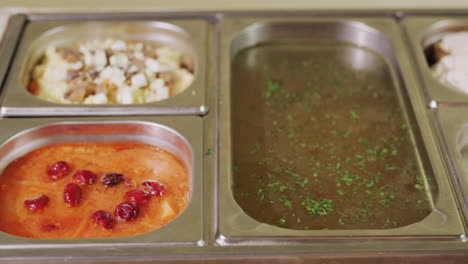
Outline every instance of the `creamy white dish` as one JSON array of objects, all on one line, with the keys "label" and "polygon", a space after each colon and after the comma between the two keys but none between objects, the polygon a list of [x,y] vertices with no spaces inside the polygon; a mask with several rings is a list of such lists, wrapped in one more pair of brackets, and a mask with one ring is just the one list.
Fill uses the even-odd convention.
[{"label": "creamy white dish", "polygon": [[468,94],[468,32],[455,32],[446,35],[434,45],[436,63],[432,68],[433,77],[435,77],[445,85],[449,87]]},{"label": "creamy white dish", "polygon": [[28,86],[28,90],[42,99],[63,104],[138,104],[158,101],[166,99],[183,91],[191,84],[194,78],[194,62],[192,57],[182,53],[178,50],[167,46],[158,46],[136,41],[126,41],[115,39],[106,39],[80,43],[74,46],[62,47],[48,47],[41,61],[33,68],[32,79]]}]

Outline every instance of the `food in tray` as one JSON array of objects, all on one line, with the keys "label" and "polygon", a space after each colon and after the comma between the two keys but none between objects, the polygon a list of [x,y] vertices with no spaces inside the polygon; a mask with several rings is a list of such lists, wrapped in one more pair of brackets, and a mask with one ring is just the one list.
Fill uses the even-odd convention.
[{"label": "food in tray", "polygon": [[88,142],[84,143],[66,143],[47,146],[35,150],[13,161],[3,172],[0,179],[0,230],[13,235],[30,238],[78,238],[130,236],[147,232],[165,225],[177,216],[187,205],[189,197],[189,180],[186,168],[170,153],[151,145],[137,142]]},{"label": "food in tray", "polygon": [[53,46],[48,47],[42,59],[33,69],[31,80],[27,87],[29,91],[40,98],[53,102],[65,104],[138,104],[158,101],[166,99],[179,93],[188,87],[193,81],[195,68],[194,61],[192,57],[168,46],[158,46],[153,44],[136,41],[127,41],[116,39],[108,39],[104,40],[97,40],[80,43],[70,46],[57,47]]},{"label": "food in tray", "polygon": [[441,40],[434,44],[434,58],[436,62],[432,67],[432,73],[439,81],[448,86],[461,92],[468,93],[468,32],[455,32],[444,35]]},{"label": "food in tray", "polygon": [[233,191],[236,201],[247,214],[258,221],[284,228],[306,230],[335,229],[388,229],[408,225],[424,219],[432,210],[427,189],[434,178],[423,172],[415,150],[416,146],[411,137],[412,130],[417,129],[406,120],[398,99],[388,65],[382,57],[368,50],[349,45],[331,42],[326,45],[293,43],[261,45],[245,49],[236,55],[232,63],[232,109],[233,161]]}]

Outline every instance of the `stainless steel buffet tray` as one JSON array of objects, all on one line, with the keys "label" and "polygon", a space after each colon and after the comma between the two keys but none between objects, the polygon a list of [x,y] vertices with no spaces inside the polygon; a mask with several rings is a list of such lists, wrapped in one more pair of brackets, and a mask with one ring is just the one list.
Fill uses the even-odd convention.
[{"label": "stainless steel buffet tray", "polygon": [[[461,114],[454,109],[437,109],[441,114],[440,124],[433,119],[433,109],[429,109],[425,83],[421,82],[420,73],[426,70],[424,63],[414,64],[411,58],[413,37],[406,34],[400,16],[383,12],[367,12],[363,18],[360,13],[340,14],[294,12],[285,14],[236,12],[170,13],[140,15],[125,14],[120,21],[115,15],[19,15],[10,20],[9,35],[0,51],[7,59],[11,59],[10,67],[0,66],[1,90],[0,143],[8,142],[0,150],[0,169],[15,158],[42,144],[52,141],[104,140],[113,135],[138,138],[138,132],[152,142],[171,145],[175,143],[150,139],[164,131],[183,137],[192,151],[192,193],[189,205],[177,218],[162,228],[137,236],[108,239],[69,239],[51,240],[18,238],[0,232],[0,257],[15,260],[33,260],[46,254],[45,261],[69,259],[86,261],[94,258],[129,260],[128,258],[162,262],[172,259],[188,261],[192,258],[216,261],[226,260],[239,261],[235,256],[253,256],[267,258],[278,255],[285,255],[306,259],[312,255],[323,254],[377,252],[445,252],[468,250],[466,239],[467,223],[464,213],[466,202],[461,194],[464,188],[456,162],[461,162],[461,155],[451,163],[451,151],[446,151],[445,142],[454,142],[456,148],[460,146],[459,135],[452,135],[451,124],[461,126]],[[262,45],[300,43],[307,45],[326,44],[331,40],[352,47],[351,51],[342,53],[345,60],[360,69],[382,69],[382,82],[386,83],[385,88],[393,93],[405,122],[416,125],[409,133],[410,143],[415,146],[412,154],[416,159],[431,208],[430,213],[422,219],[406,226],[382,229],[314,230],[293,230],[259,222],[250,217],[235,200],[233,189],[233,125],[233,96],[243,97],[232,85],[232,64],[235,57],[244,50]],[[156,20],[175,25],[189,33],[193,39],[193,51],[197,59],[196,81],[184,92],[170,99],[146,105],[112,106],[64,106],[44,102],[27,93],[22,78],[27,67],[28,48],[41,33],[56,26],[78,24],[79,20],[93,21],[100,27],[107,21],[144,23]],[[451,134],[444,132],[445,140],[439,132],[444,129],[445,123]],[[408,15],[403,22],[407,23],[417,15]],[[256,63],[253,57],[252,64],[246,63],[245,70]],[[441,113],[451,110],[456,117]],[[237,107],[242,107],[244,102],[239,99]],[[105,133],[101,133],[99,127],[106,127]],[[252,107],[252,113],[258,109]]]},{"label": "stainless steel buffet tray", "polygon": [[[369,18],[361,19],[352,17],[344,19],[340,18],[294,19],[281,18],[271,19],[244,18],[240,19],[233,18],[221,21],[221,92],[226,95],[221,98],[220,119],[220,150],[225,149],[232,150],[232,127],[236,125],[232,118],[232,97],[237,91],[233,87],[229,90],[233,73],[230,64],[234,56],[242,49],[258,46],[264,43],[292,43],[325,40],[336,40],[372,50],[384,56],[392,73],[387,82],[393,83],[400,105],[407,120],[415,120],[407,94],[410,89],[417,89],[417,83],[401,75],[412,70],[405,67],[406,54],[396,21],[389,18]],[[439,151],[431,145],[423,145],[436,139],[432,136],[421,141],[421,135],[427,135],[426,131],[430,131],[430,127],[423,123],[419,123],[421,132],[416,131],[411,135],[413,142],[417,147],[416,152],[421,167],[425,168],[423,174],[428,182],[433,175],[437,183],[437,188],[428,194],[434,205],[430,214],[423,220],[403,227],[377,230],[292,230],[258,222],[246,214],[236,202],[232,191],[233,177],[233,156],[232,151],[220,151],[219,165],[220,169],[219,175],[218,210],[219,231],[217,240],[219,244],[240,243],[265,243],[312,239],[353,238],[370,236],[374,238],[424,236],[459,236],[462,231],[449,182],[449,176],[443,168]],[[366,57],[347,53],[347,58],[362,68],[378,67],[375,61]],[[247,67],[254,67],[255,54],[247,62]],[[422,115],[425,109],[414,107],[414,112],[418,115]],[[432,168],[424,164],[426,155],[428,155]],[[248,104],[241,107],[250,107]]]},{"label": "stainless steel buffet tray", "polygon": [[465,217],[468,215],[468,155],[467,150],[468,140],[467,142],[468,109],[464,107],[440,107],[434,111],[434,120],[439,126],[441,133],[440,137],[444,143],[446,160],[450,165],[457,192],[462,203],[462,207]]},{"label": "stainless steel buffet tray", "polygon": [[[208,22],[201,19],[164,19],[156,21],[152,20],[117,20],[95,21],[89,20],[85,22],[78,20],[42,20],[25,22],[21,15],[12,18],[16,28],[11,30],[22,33],[8,77],[5,81],[1,98],[2,102],[0,113],[5,116],[32,116],[101,115],[134,115],[169,114],[173,115],[190,114],[202,115],[208,111],[205,105],[205,89],[208,84],[207,70],[209,60],[207,52],[212,44],[209,37]],[[65,46],[73,43],[107,38],[122,39],[127,40],[149,42],[173,47],[193,57],[195,62],[195,72],[194,80],[188,88],[178,94],[161,101],[151,103],[124,105],[106,105],[62,104],[45,101],[28,92],[26,88],[30,80],[32,70],[49,46]],[[14,37],[10,40],[14,43]]]},{"label": "stainless steel buffet tray", "polygon": [[410,44],[410,49],[412,54],[415,59],[415,63],[419,72],[426,97],[427,104],[431,104],[435,107],[435,104],[466,104],[468,98],[468,94],[462,92],[443,84],[432,75],[431,71],[430,64],[434,63],[432,56],[432,45],[441,39],[445,35],[452,32],[464,31],[468,30],[468,17],[461,15],[433,16],[409,16],[403,20],[403,24],[406,29],[406,33]]},{"label": "stainless steel buffet tray", "polygon": [[[172,245],[195,245],[203,240],[202,174],[202,136],[203,132],[202,121],[199,117],[147,118],[109,118],[105,120],[79,119],[72,120],[56,119],[4,119],[0,121],[1,140],[3,144],[0,147],[0,171],[4,170],[8,164],[27,153],[43,146],[58,143],[77,142],[136,141],[158,146],[179,158],[187,168],[191,182],[191,197],[189,203],[182,213],[168,224],[161,228],[147,233],[131,237],[98,239],[26,239],[2,233],[0,239],[0,244],[4,246],[13,244],[43,247],[57,244],[73,246],[80,244],[103,246],[108,243],[115,244],[126,243]],[[178,234],[174,237],[174,229]]]}]

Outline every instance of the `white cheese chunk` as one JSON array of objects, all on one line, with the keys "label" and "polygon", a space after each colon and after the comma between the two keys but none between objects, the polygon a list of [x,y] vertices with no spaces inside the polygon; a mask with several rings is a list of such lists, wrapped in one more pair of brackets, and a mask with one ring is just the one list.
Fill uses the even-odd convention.
[{"label": "white cheese chunk", "polygon": [[49,47],[46,51],[47,62],[49,65],[49,67],[46,67],[43,73],[42,77],[44,80],[53,81],[51,82],[65,80],[67,76],[67,68],[68,70],[70,64],[64,60],[63,59],[59,54],[54,47]]},{"label": "white cheese chunk", "polygon": [[140,51],[143,49],[143,43],[139,43],[135,44],[135,50]]},{"label": "white cheese chunk", "polygon": [[108,102],[108,99],[105,93],[99,93],[97,94],[88,96],[83,102],[85,104],[104,104]]},{"label": "white cheese chunk", "polygon": [[132,76],[131,79],[132,88],[138,88],[146,86],[148,83],[146,78],[144,74],[143,73],[139,73]]},{"label": "white cheese chunk", "polygon": [[107,59],[105,51],[102,49],[97,49],[95,53],[94,60],[95,60],[94,62],[95,66],[98,70],[104,68],[107,64]]},{"label": "white cheese chunk", "polygon": [[101,72],[97,81],[97,83],[101,83],[105,80],[108,80],[115,84],[115,85],[120,86],[125,82],[126,78],[123,70],[120,69],[115,67],[110,66],[106,66]]},{"label": "white cheese chunk", "polygon": [[83,67],[83,63],[80,61],[78,61],[74,63],[71,63],[69,66],[70,69],[75,70],[79,70]]},{"label": "white cheese chunk", "polygon": [[121,40],[119,40],[115,41],[115,42],[111,44],[111,49],[114,51],[122,51],[126,49],[126,44],[125,42]]},{"label": "white cheese chunk", "polygon": [[147,58],[145,61],[145,65],[147,68],[147,70],[154,73],[159,72],[161,67],[159,62],[156,60],[151,58]]},{"label": "white cheese chunk", "polygon": [[163,80],[159,78],[154,80],[153,80],[150,85],[150,89],[156,92],[156,97],[155,97],[157,101],[167,99],[169,96],[169,88],[164,85],[164,80]]},{"label": "white cheese chunk", "polygon": [[122,88],[121,86],[117,93],[116,98],[117,102],[123,104],[132,104],[133,102],[133,97],[131,92],[131,88],[126,86],[123,86]]},{"label": "white cheese chunk", "polygon": [[135,59],[144,60],[145,58],[144,54],[142,52],[138,51],[136,52],[134,52],[133,55],[135,58]]},{"label": "white cheese chunk", "polygon": [[132,65],[132,67],[131,65],[127,71],[130,73],[133,73],[137,71],[138,69],[138,67],[134,65]]},{"label": "white cheese chunk", "polygon": [[79,51],[83,54],[83,58],[85,65],[90,65],[94,64],[94,57],[91,53],[87,46],[81,45],[80,44]]},{"label": "white cheese chunk", "polygon": [[110,65],[124,69],[126,69],[127,68],[129,64],[129,60],[127,56],[127,55],[120,53],[121,54],[116,54],[110,57],[109,59]]}]

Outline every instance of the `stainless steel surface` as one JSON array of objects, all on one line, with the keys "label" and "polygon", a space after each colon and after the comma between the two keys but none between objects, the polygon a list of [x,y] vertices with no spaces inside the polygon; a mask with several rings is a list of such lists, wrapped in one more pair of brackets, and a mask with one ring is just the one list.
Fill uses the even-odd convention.
[{"label": "stainless steel surface", "polygon": [[[195,114],[201,115],[209,111],[205,105],[205,94],[207,83],[207,56],[208,22],[201,19],[189,19],[139,20],[111,20],[99,21],[99,17],[92,20],[48,20],[30,21],[24,25],[24,33],[18,46],[18,51],[13,61],[9,76],[4,83],[0,114],[6,116],[26,116],[105,115],[147,115],[162,114],[166,115]],[[59,46],[82,41],[97,39],[114,38],[145,41],[174,47],[194,57],[196,63],[194,80],[190,86],[182,92],[165,100],[152,103],[125,105],[98,105],[94,106],[80,105],[66,105],[49,102],[38,98],[27,91],[26,87],[29,81],[31,71],[48,46],[52,45]],[[14,45],[14,38],[6,42]]]},{"label": "stainless steel surface", "polygon": [[[349,13],[335,12],[333,17],[327,12],[310,13],[306,10],[287,13],[277,11],[275,17],[271,13],[231,12],[204,12],[201,16],[210,16],[215,22],[205,25],[206,31],[206,84],[203,97],[206,104],[198,105],[211,110],[202,117],[155,117],[145,116],[123,117],[109,117],[100,107],[77,110],[71,114],[82,115],[100,114],[104,117],[54,118],[50,116],[61,115],[62,108],[45,109],[43,113],[35,114],[43,108],[10,108],[26,117],[22,118],[0,118],[0,136],[3,141],[24,130],[57,122],[109,122],[132,121],[154,122],[174,129],[183,135],[192,147],[194,164],[192,206],[197,207],[192,214],[185,211],[165,228],[139,236],[111,240],[107,239],[59,240],[28,240],[0,234],[0,261],[15,263],[109,263],[150,262],[159,263],[200,262],[227,263],[240,261],[290,263],[314,262],[333,263],[337,261],[363,263],[406,261],[425,263],[432,261],[452,261],[456,263],[466,263],[468,246],[449,185],[448,176],[451,172],[442,160],[442,153],[435,137],[426,102],[415,74],[413,63],[402,40],[404,36],[391,16],[394,12],[355,11]],[[370,230],[344,237],[340,233],[323,231],[319,236],[310,233],[290,236],[289,230],[265,229],[273,232],[271,236],[255,236],[262,230],[250,229],[235,220],[247,220],[247,224],[252,224],[235,204],[229,186],[231,166],[230,141],[229,137],[230,85],[229,70],[231,59],[231,41],[248,26],[260,22],[299,22],[312,26],[316,21],[335,25],[337,20],[350,20],[364,23],[374,29],[359,33],[364,39],[358,41],[353,34],[342,31],[342,41],[358,44],[387,56],[398,84],[399,98],[410,113],[408,118],[416,120],[422,132],[421,136],[430,162],[430,168],[436,177],[439,195],[436,207],[441,208],[447,204],[450,210],[432,214],[431,218],[410,227],[415,227],[415,232],[409,228],[390,230],[384,236]],[[162,10],[156,14],[140,13],[139,19],[153,19],[172,23],[173,13]],[[144,115],[160,114],[161,108],[140,106]],[[73,19],[94,18],[94,14],[77,13]],[[177,18],[190,17],[201,18],[191,13],[179,12]],[[111,109],[115,114],[128,115],[127,109]],[[239,213],[238,219],[222,214],[230,211]],[[383,41],[375,29],[384,33],[391,40]],[[166,107],[167,114],[174,113],[174,107]],[[41,14],[31,14],[38,20],[44,20]],[[67,19],[66,15],[56,14],[56,18]],[[262,40],[271,41],[271,36],[266,35]],[[36,115],[49,116],[42,118],[29,118]],[[159,231],[168,236],[158,238]],[[372,40],[377,40],[379,44],[368,43]],[[440,218],[444,215],[449,215],[446,220]],[[433,226],[437,221],[442,226]],[[360,14],[366,14],[364,20]],[[102,13],[97,16],[106,16]]]},{"label": "stainless steel surface", "polygon": [[[0,147],[0,171],[4,170],[9,163],[33,150],[46,145],[65,142],[108,141],[138,141],[160,147],[170,152],[181,160],[186,165],[191,184],[191,198],[186,208],[173,220],[159,229],[135,236],[114,238],[75,239],[30,239],[13,236],[5,233],[0,233],[0,248],[49,248],[53,247],[74,248],[85,246],[102,247],[134,244],[133,246],[141,245],[166,246],[196,245],[203,242],[203,228],[202,171],[202,120],[197,117],[174,117],[170,119],[162,117],[138,121],[129,120],[124,118],[102,121],[96,121],[48,119],[23,119],[19,120],[9,119],[0,120],[0,139],[3,143]],[[176,229],[177,235],[173,235]]]},{"label": "stainless steel surface", "polygon": [[[377,239],[396,238],[415,239],[440,237],[445,238],[451,237],[455,239],[464,232],[448,180],[448,176],[443,167],[442,158],[439,154],[438,150],[429,145],[424,146],[423,142],[434,141],[434,135],[424,135],[432,129],[424,120],[417,120],[422,133],[412,133],[413,142],[418,146],[417,154],[423,161],[426,154],[431,162],[432,168],[423,165],[426,169],[425,176],[434,175],[437,182],[438,194],[433,192],[434,206],[432,213],[422,221],[403,227],[385,230],[290,230],[261,223],[246,215],[234,200],[231,188],[232,184],[232,148],[230,112],[232,108],[230,100],[230,65],[232,57],[241,49],[267,42],[286,42],[316,41],[325,39],[341,41],[372,50],[386,57],[393,75],[393,80],[399,101],[406,118],[414,121],[424,115],[424,109],[414,109],[415,115],[411,109],[411,104],[420,100],[416,97],[409,101],[407,89],[418,84],[409,79],[402,79],[402,71],[412,71],[402,67],[405,55],[404,45],[401,41],[396,21],[390,18],[374,18],[360,19],[356,18],[286,19],[282,18],[272,19],[258,19],[252,18],[221,20],[221,84],[222,90],[220,122],[220,138],[219,149],[221,150],[219,158],[219,179],[218,230],[217,243],[224,245],[235,243],[245,244],[300,243],[320,239],[359,239],[370,238]],[[366,61],[358,61],[365,66]]]},{"label": "stainless steel surface", "polygon": [[410,51],[415,59],[415,63],[419,70],[419,74],[422,80],[426,98],[426,103],[428,106],[431,102],[441,104],[464,104],[468,103],[468,94],[449,87],[443,84],[432,75],[424,50],[439,40],[446,34],[452,32],[464,30],[468,30],[468,17],[464,16],[427,16],[421,15],[419,16],[409,16],[403,20],[403,24],[406,28],[406,34],[410,44]]},{"label": "stainless steel surface", "polygon": [[434,110],[434,120],[439,126],[441,133],[441,140],[444,144],[447,163],[451,165],[453,181],[459,197],[462,202],[462,207],[465,218],[465,222],[468,223],[468,108],[462,107],[441,107]]},{"label": "stainless steel surface", "polygon": [[0,66],[0,102],[1,100],[1,96],[2,88],[8,72],[10,65],[11,58],[14,56],[16,48],[16,44],[20,37],[22,32],[22,28],[24,23],[26,19],[26,15],[17,15],[9,20],[8,28],[4,34],[2,42],[0,48],[0,54],[3,54],[3,58],[4,62]]}]

